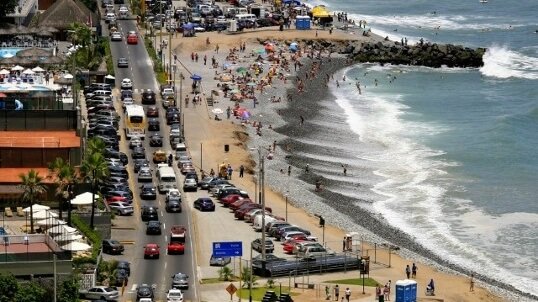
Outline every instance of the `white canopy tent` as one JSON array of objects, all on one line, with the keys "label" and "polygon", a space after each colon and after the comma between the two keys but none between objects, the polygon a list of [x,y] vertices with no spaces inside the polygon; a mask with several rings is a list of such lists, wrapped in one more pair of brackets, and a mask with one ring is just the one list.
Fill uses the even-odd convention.
[{"label": "white canopy tent", "polygon": [[34,220],[51,218],[58,217],[58,214],[55,213],[50,211],[44,210],[40,210],[42,211],[33,212],[33,218]]},{"label": "white canopy tent", "polygon": [[[92,203],[92,193],[90,192],[86,192],[76,196],[71,202],[72,205],[91,205]],[[95,200],[99,199],[98,198],[98,195],[94,194],[95,196]]]},{"label": "white canopy tent", "polygon": [[36,224],[40,226],[50,226],[52,227],[58,225],[63,225],[68,224],[64,221],[51,217],[49,218],[36,221]]},{"label": "white canopy tent", "polygon": [[23,209],[23,212],[30,213],[28,212],[32,212],[31,211],[35,213],[36,212],[48,210],[50,210],[50,208],[51,207],[38,204],[33,204],[31,207],[27,207]]},{"label": "white canopy tent", "polygon": [[47,230],[48,233],[55,234],[73,233],[77,232],[77,229],[75,228],[70,227],[66,225],[57,225],[59,226],[55,226]]},{"label": "white canopy tent", "polygon": [[73,251],[85,251],[91,249],[91,246],[87,244],[82,242],[74,241],[60,247],[64,250]]},{"label": "white canopy tent", "polygon": [[54,237],[53,239],[56,241],[62,241],[60,242],[79,240],[83,238],[83,236],[82,235],[75,233],[70,233],[66,234],[60,234]]},{"label": "white canopy tent", "polygon": [[37,72],[42,72],[46,71],[42,68],[38,66],[33,68],[32,67],[32,71]]},{"label": "white canopy tent", "polygon": [[20,71],[24,70],[24,67],[23,67],[19,65],[16,66],[10,69],[13,71]]}]

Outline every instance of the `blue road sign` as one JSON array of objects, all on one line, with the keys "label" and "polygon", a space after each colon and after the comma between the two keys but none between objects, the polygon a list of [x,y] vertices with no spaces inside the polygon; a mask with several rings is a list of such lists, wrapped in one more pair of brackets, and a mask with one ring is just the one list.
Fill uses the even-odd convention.
[{"label": "blue road sign", "polygon": [[242,242],[238,241],[240,242],[213,242],[213,255],[215,256],[232,257],[242,256]]}]

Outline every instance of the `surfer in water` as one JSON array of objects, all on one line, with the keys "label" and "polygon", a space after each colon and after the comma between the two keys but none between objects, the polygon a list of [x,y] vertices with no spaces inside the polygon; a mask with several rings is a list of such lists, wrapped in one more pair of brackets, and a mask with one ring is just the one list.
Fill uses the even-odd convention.
[{"label": "surfer in water", "polygon": [[356,86],[358,90],[359,94],[362,94],[361,90],[360,83],[358,80],[356,83]]}]

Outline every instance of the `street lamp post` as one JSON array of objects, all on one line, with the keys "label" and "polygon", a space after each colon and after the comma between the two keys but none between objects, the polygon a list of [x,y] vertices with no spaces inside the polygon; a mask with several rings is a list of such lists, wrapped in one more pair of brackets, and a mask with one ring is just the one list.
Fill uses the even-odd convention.
[{"label": "street lamp post", "polygon": [[252,245],[250,245],[250,267],[249,284],[249,302],[252,302],[252,293],[253,271],[253,264],[252,249]]},{"label": "street lamp post", "polygon": [[[262,212],[262,219],[261,223],[262,229],[262,242],[265,246],[266,235],[265,224],[265,192],[264,179],[265,175],[264,164],[264,157],[262,153],[261,147],[255,148],[258,152],[260,168],[259,171],[259,192],[260,198],[258,202],[261,202]],[[266,258],[266,252],[265,248],[262,248],[262,270],[265,270]]]}]

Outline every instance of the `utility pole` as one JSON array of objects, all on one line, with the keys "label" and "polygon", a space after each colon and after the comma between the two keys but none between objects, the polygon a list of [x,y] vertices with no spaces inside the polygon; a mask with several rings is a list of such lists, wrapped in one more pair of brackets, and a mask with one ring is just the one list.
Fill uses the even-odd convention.
[{"label": "utility pole", "polygon": [[265,270],[266,258],[266,252],[265,243],[266,239],[265,224],[265,191],[264,180],[265,176],[264,163],[264,158],[261,153],[261,149],[258,149],[259,153],[260,161],[260,169],[261,179],[260,188],[261,192],[262,212],[262,247],[263,245],[262,252],[262,269]]}]

